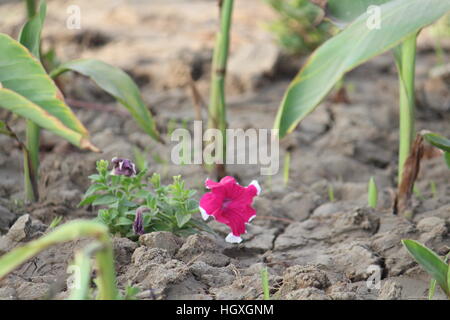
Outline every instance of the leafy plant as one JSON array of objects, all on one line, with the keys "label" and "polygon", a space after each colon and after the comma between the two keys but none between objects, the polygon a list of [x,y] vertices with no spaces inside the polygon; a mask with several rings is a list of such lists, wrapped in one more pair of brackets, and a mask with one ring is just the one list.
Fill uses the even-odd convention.
[{"label": "leafy plant", "polygon": [[[351,22],[345,29],[327,41],[312,54],[303,68],[291,83],[284,96],[276,118],[274,127],[279,130],[280,138],[284,136],[295,129],[299,122],[312,112],[343,75],[349,71],[374,57],[393,48],[397,67],[399,72],[400,96],[400,140],[399,163],[399,177],[401,177],[405,160],[408,156],[415,135],[414,124],[414,78],[416,43],[417,34],[424,27],[436,21],[450,10],[450,2],[438,0],[328,0],[328,11],[335,21]],[[368,23],[371,13],[366,10],[372,4],[379,5],[379,27],[368,28]]]},{"label": "leafy plant", "polygon": [[[448,264],[442,259],[434,252],[416,241],[412,240],[402,240],[402,243],[411,255],[419,264],[436,282],[442,289],[446,295],[450,298],[450,290],[449,283],[450,276]],[[431,283],[430,289],[434,291],[433,287],[436,286]]]},{"label": "leafy plant", "polygon": [[[20,143],[24,156],[25,193],[27,200],[32,201],[37,200],[38,194],[39,142],[40,128],[46,129],[62,137],[79,148],[97,151],[99,150],[90,142],[88,132],[71,110],[65,103],[62,95],[55,84],[47,74],[39,60],[40,35],[46,12],[45,1],[42,1],[38,13],[31,15],[21,31],[19,37],[19,42],[4,34],[0,34],[0,107],[8,110],[26,119],[27,125],[26,143]],[[8,134],[17,138],[15,134]]]},{"label": "leafy plant", "polygon": [[187,189],[184,182],[180,176],[173,177],[173,183],[166,186],[162,185],[159,174],[154,173],[147,184],[143,180],[148,171],[144,170],[133,176],[115,175],[108,170],[109,162],[101,159],[97,164],[97,173],[89,177],[92,183],[78,206],[89,205],[101,207],[98,212],[97,220],[108,226],[111,233],[135,239],[142,233],[157,231],[170,231],[179,235],[193,234],[198,230],[210,230],[204,223],[192,218],[193,214],[198,212],[198,202],[192,198],[196,191]]},{"label": "leafy plant", "polygon": [[40,51],[41,33],[44,23],[47,9],[45,0],[41,0],[37,12],[35,1],[26,1],[28,18],[19,35],[19,43],[8,36],[0,33],[0,106],[27,119],[26,142],[21,144],[24,155],[25,198],[30,201],[38,201],[39,157],[40,135],[41,128],[49,130],[81,148],[93,151],[100,151],[89,140],[88,132],[64,101],[64,98],[52,79],[69,70],[73,70],[90,77],[104,90],[116,98],[130,113],[145,132],[158,141],[162,142],[156,127],[156,123],[143,101],[136,85],[126,73],[119,69],[100,61],[88,59],[77,60],[65,63],[53,71],[50,78],[42,64]]},{"label": "leafy plant", "polygon": [[274,10],[279,17],[269,25],[269,29],[276,37],[279,44],[290,54],[301,54],[310,52],[315,49],[327,39],[333,32],[333,25],[327,21],[321,21],[322,11],[308,0],[265,0]]},{"label": "leafy plant", "polygon": [[75,257],[75,265],[79,268],[78,277],[70,296],[71,299],[85,299],[89,297],[90,287],[90,280],[92,268],[91,261],[91,256],[94,257],[98,270],[95,281],[98,289],[97,299],[114,300],[120,298],[116,283],[116,277],[114,264],[112,243],[108,233],[108,229],[102,224],[94,221],[76,220],[63,225],[38,239],[12,250],[0,258],[0,280],[26,261],[50,247],[61,243],[86,237],[90,237],[96,239],[82,251],[77,253]]}]

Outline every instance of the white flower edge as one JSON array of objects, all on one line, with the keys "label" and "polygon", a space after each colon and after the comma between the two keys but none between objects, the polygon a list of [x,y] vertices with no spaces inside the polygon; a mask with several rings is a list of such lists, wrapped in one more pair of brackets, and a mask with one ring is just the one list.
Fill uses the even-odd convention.
[{"label": "white flower edge", "polygon": [[231,243],[240,243],[242,242],[242,238],[240,236],[236,236],[232,234],[234,233],[229,233],[225,239],[226,242]]},{"label": "white flower edge", "polygon": [[260,194],[262,190],[260,185],[259,184],[257,180],[253,180],[249,185],[249,186],[252,185],[257,189],[257,195],[259,195]]},{"label": "white flower edge", "polygon": [[207,221],[210,215],[208,215],[206,211],[201,207],[199,207],[200,212],[203,219],[204,220],[206,221],[206,219]]}]

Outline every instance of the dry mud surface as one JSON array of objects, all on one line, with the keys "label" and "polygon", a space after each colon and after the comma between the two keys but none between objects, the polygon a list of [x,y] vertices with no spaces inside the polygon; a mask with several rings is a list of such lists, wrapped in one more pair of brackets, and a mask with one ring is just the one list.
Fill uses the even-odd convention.
[{"label": "dry mud surface", "polygon": [[[165,231],[143,235],[138,243],[122,238],[114,238],[117,270],[121,289],[130,284],[140,287],[140,299],[262,299],[259,271],[264,265],[269,268],[271,292],[277,299],[426,299],[429,278],[407,254],[399,241],[404,238],[416,239],[443,255],[449,251],[450,193],[448,186],[450,174],[441,157],[424,161],[417,185],[422,195],[414,199],[415,218],[411,223],[392,213],[398,137],[397,82],[392,58],[388,53],[368,63],[347,75],[349,104],[337,103],[327,100],[282,144],[281,160],[287,147],[292,151],[289,185],[284,185],[281,171],[270,179],[259,176],[259,167],[250,165],[230,166],[229,173],[245,184],[256,178],[262,183],[263,193],[255,201],[257,215],[240,245],[229,245],[222,240],[228,232],[225,226],[209,222],[218,235],[200,234],[181,239]],[[95,57],[124,68],[139,82],[145,100],[155,114],[161,131],[166,133],[168,121],[194,120],[195,111],[186,83],[190,72],[203,96],[207,98],[210,61],[217,20],[215,1],[97,1],[78,0],[83,16],[81,31],[63,28],[67,6],[61,1],[49,1],[49,16],[44,33],[45,46],[55,45],[60,60],[82,57]],[[73,107],[91,133],[94,143],[103,150],[102,154],[81,152],[51,134],[45,133],[42,140],[41,202],[28,207],[22,204],[21,155],[17,144],[0,135],[0,255],[45,233],[51,220],[62,215],[65,221],[82,217],[94,217],[96,212],[76,206],[88,185],[87,175],[94,173],[96,159],[131,156],[134,145],[146,151],[151,171],[162,172],[167,182],[174,174],[182,174],[189,186],[203,192],[203,182],[207,174],[200,166],[175,166],[170,163],[170,145],[159,145],[146,136],[110,97],[104,95],[90,82],[78,77],[66,77],[63,82],[64,93],[72,100],[95,102],[101,110]],[[271,128],[277,108],[290,79],[303,60],[286,58],[272,41],[264,26],[273,14],[259,1],[237,1],[228,83],[230,128]],[[76,248],[84,246],[88,239],[49,248],[0,282],[0,299],[20,299],[65,298],[67,294],[67,264]],[[449,136],[449,79],[429,77],[429,72],[436,64],[434,52],[430,50],[426,37],[421,42],[417,68],[418,118],[417,129],[428,129]],[[0,12],[10,12],[0,23],[0,30],[16,36],[22,18],[22,7],[14,1],[0,6]],[[379,204],[376,210],[367,208],[367,180],[374,175],[379,188]],[[366,282],[371,272],[370,266],[379,266],[382,280],[380,288],[369,289]],[[23,135],[24,127],[20,120],[9,118],[14,130]],[[332,185],[336,200],[330,203],[328,191]],[[436,183],[437,192],[432,194],[430,182]],[[439,291],[435,298],[445,298]]]}]

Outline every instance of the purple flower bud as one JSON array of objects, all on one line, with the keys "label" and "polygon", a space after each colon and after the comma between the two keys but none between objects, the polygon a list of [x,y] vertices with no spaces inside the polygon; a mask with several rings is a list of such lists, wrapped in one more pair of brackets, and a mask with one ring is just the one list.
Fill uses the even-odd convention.
[{"label": "purple flower bud", "polygon": [[133,225],[133,229],[136,235],[141,235],[145,233],[144,229],[143,220],[143,212],[149,210],[145,207],[139,207],[136,211],[135,221],[134,221]]},{"label": "purple flower bud", "polygon": [[113,165],[113,170],[112,168],[111,174],[116,175],[124,175],[128,177],[131,177],[136,175],[136,171],[135,164],[130,160],[116,157],[111,160],[111,162]]}]

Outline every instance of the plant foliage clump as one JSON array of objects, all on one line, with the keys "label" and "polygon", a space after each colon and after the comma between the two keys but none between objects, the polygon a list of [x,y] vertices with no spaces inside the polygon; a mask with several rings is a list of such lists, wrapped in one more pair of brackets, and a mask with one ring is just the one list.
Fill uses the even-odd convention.
[{"label": "plant foliage clump", "polygon": [[271,32],[276,36],[277,40],[283,49],[290,54],[301,54],[308,53],[315,49],[329,37],[331,36],[334,29],[332,23],[326,21],[322,21],[322,11],[308,0],[265,0],[278,14],[278,18],[269,25]]},{"label": "plant foliage clump", "polygon": [[[112,234],[118,234],[133,239],[137,239],[139,234],[157,231],[169,231],[181,236],[192,234],[200,230],[210,231],[206,224],[191,217],[198,212],[198,203],[193,197],[196,191],[185,188],[185,183],[180,176],[173,177],[173,183],[168,185],[162,185],[160,175],[155,173],[148,179],[148,183],[143,182],[148,170],[143,170],[133,176],[115,175],[108,170],[109,162],[101,159],[97,164],[97,173],[88,177],[92,182],[79,205],[90,205],[101,207],[98,212],[97,220],[107,225]],[[137,225],[140,232],[136,230]]]}]

